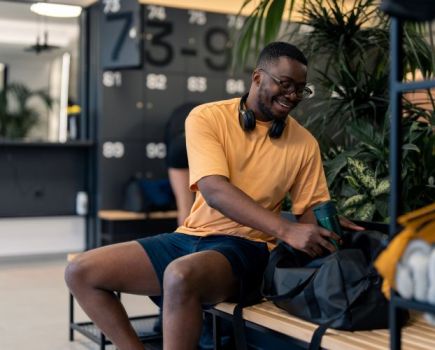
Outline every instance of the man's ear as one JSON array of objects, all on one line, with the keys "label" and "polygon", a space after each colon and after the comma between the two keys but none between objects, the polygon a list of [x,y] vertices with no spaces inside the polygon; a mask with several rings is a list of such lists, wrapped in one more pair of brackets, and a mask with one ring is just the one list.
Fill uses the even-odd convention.
[{"label": "man's ear", "polygon": [[257,85],[258,87],[261,81],[261,75],[258,69],[255,69],[252,74],[252,77],[251,78],[253,83]]}]

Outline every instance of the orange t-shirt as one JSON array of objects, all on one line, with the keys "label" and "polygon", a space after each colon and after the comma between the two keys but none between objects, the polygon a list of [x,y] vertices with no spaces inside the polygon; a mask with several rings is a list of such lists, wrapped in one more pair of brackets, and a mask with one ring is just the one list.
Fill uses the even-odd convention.
[{"label": "orange t-shirt", "polygon": [[290,192],[293,215],[302,214],[310,206],[330,199],[318,145],[314,137],[290,116],[281,138],[272,139],[267,135],[271,122],[256,121],[256,128],[250,132],[244,132],[239,124],[238,115],[239,98],[200,105],[192,110],[186,121],[186,137],[189,165],[191,190],[196,192],[196,197],[189,216],[176,231],[188,234],[203,236],[214,234],[225,234],[239,236],[258,241],[273,241],[274,237],[231,220],[218,211],[208,206],[197,187],[197,182],[205,176],[220,175],[229,179],[230,183],[237,187],[266,209],[279,214],[282,202],[287,192]]}]

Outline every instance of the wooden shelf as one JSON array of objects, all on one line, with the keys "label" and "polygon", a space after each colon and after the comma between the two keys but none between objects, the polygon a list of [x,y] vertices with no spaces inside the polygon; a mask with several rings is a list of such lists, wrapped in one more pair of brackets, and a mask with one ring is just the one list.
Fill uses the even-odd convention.
[{"label": "wooden shelf", "polygon": [[100,219],[112,221],[135,220],[154,219],[152,220],[159,219],[172,219],[177,218],[177,210],[167,211],[163,211],[151,212],[147,214],[140,212],[134,212],[119,210],[101,210],[98,212],[98,216]]},{"label": "wooden shelf", "polygon": [[93,141],[71,141],[63,143],[55,142],[37,142],[33,141],[29,142],[23,141],[5,140],[0,142],[0,147],[45,147],[62,148],[69,147],[73,148],[78,147],[91,147],[96,143]]}]

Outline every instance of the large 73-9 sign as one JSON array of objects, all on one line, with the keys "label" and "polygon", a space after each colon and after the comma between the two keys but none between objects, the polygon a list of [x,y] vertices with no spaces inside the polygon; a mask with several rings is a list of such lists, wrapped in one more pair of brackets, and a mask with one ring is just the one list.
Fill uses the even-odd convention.
[{"label": "large 73-9 sign", "polygon": [[189,10],[173,9],[152,5],[146,5],[144,11],[145,62],[155,67],[164,67],[175,70],[183,71],[193,66],[195,70],[224,72],[229,68],[231,55],[229,45],[230,39],[229,30],[230,32],[229,19],[224,15],[219,15],[197,10]]}]

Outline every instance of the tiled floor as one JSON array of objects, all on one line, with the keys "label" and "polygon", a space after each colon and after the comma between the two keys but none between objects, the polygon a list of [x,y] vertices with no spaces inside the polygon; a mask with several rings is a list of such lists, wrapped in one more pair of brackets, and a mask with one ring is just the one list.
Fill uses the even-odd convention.
[{"label": "tiled floor", "polygon": [[[20,260],[16,259],[7,261],[0,260],[0,350],[22,350],[26,349],[39,350],[88,350],[99,349],[98,345],[78,333],[75,337],[76,339],[73,343],[68,341],[68,294],[63,277],[66,260],[65,256],[30,258]],[[123,302],[130,316],[158,313],[157,309],[148,298],[141,296],[123,295]],[[76,305],[76,318],[80,321],[88,320],[83,312]],[[112,345],[106,349],[115,349]]]}]

